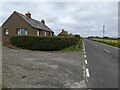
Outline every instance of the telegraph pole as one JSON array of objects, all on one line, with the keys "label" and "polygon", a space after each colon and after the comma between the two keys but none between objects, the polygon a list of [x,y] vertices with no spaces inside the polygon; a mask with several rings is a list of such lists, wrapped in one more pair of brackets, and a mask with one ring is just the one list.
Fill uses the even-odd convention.
[{"label": "telegraph pole", "polygon": [[103,25],[103,40],[104,42],[104,38],[105,30],[105,25]]}]

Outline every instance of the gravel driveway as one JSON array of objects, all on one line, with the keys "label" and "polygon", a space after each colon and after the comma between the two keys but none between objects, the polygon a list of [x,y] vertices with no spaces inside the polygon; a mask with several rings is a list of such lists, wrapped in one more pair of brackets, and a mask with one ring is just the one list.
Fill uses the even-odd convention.
[{"label": "gravel driveway", "polygon": [[3,80],[6,86],[10,88],[81,88],[85,87],[85,83],[83,75],[83,62],[82,53],[80,52],[73,52],[69,53],[63,52],[50,52],[38,51],[20,50],[8,49],[10,48],[3,47],[3,57],[2,61],[3,73]]},{"label": "gravel driveway", "polygon": [[0,41],[0,90],[1,90],[2,86],[2,45]]}]

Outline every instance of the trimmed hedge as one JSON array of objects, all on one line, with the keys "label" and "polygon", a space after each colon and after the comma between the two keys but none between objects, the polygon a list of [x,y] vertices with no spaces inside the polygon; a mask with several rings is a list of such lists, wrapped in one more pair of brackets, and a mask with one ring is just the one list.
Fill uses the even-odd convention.
[{"label": "trimmed hedge", "polygon": [[10,40],[11,44],[19,48],[34,50],[50,51],[57,51],[70,46],[73,45],[77,44],[79,41],[79,39],[75,37],[61,36],[50,36],[46,37],[34,36],[30,36],[26,35],[24,36],[20,35],[18,36],[12,36]]}]

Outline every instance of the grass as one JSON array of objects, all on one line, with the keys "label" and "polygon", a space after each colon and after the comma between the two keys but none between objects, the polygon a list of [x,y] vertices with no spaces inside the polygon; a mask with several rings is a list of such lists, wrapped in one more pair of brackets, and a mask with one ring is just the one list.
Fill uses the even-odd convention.
[{"label": "grass", "polygon": [[80,41],[75,45],[73,45],[69,47],[63,49],[60,51],[67,52],[71,52],[80,51],[83,47],[82,42],[82,38],[80,38]]},{"label": "grass", "polygon": [[116,40],[104,39],[95,38],[91,38],[89,39],[95,41],[99,42],[113,46],[118,47],[120,48],[120,40]]}]

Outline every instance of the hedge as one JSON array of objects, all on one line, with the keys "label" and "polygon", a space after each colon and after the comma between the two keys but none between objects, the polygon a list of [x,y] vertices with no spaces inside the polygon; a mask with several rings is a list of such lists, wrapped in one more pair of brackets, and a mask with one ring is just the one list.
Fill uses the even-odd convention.
[{"label": "hedge", "polygon": [[45,37],[41,36],[43,37],[37,36],[29,36],[27,35],[23,36],[19,35],[17,36],[12,36],[10,40],[10,43],[15,46],[19,48],[34,50],[50,51],[57,51],[70,46],[73,45],[78,44],[76,43],[80,40],[79,39],[75,37],[61,36],[49,36]]}]

